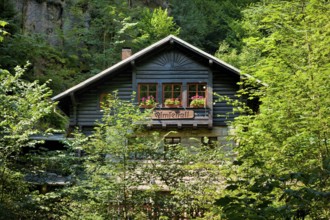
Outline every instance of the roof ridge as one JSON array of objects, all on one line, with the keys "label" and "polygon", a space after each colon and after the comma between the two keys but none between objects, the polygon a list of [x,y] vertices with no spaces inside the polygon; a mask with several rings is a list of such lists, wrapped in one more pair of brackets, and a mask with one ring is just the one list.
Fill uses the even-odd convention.
[{"label": "roof ridge", "polygon": [[178,37],[171,34],[164,38],[139,51],[138,52],[123,60],[122,60],[108,68],[93,76],[64,91],[53,97],[52,98],[53,101],[56,101],[73,93],[84,87],[89,85],[98,80],[110,74],[114,71],[130,63],[141,56],[161,46],[169,41],[173,39],[178,43],[183,46],[205,57],[205,58],[213,60],[217,64],[229,69],[236,74],[240,76],[240,70],[231,65],[200,49],[183,40]]}]

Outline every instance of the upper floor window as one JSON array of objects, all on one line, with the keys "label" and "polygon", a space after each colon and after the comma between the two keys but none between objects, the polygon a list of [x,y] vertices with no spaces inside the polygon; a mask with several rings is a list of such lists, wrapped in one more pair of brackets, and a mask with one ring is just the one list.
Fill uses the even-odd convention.
[{"label": "upper floor window", "polygon": [[193,84],[188,84],[188,101],[190,105],[190,107],[205,107],[206,101],[206,94],[207,85],[204,83],[191,83]]},{"label": "upper floor window", "polygon": [[138,101],[140,105],[155,105],[157,98],[157,84],[139,84],[138,87]]},{"label": "upper floor window", "polygon": [[163,84],[163,99],[164,105],[167,105],[172,104],[177,106],[181,106],[182,96],[182,88],[181,84]]}]

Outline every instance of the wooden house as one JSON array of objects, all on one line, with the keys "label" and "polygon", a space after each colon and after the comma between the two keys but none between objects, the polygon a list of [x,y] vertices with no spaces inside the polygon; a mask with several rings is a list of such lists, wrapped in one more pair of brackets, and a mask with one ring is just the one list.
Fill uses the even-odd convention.
[{"label": "wooden house", "polygon": [[102,118],[102,110],[99,105],[105,94],[117,90],[120,98],[124,100],[131,100],[132,93],[136,92],[136,104],[144,108],[148,107],[144,101],[152,96],[158,104],[155,108],[151,123],[147,126],[152,130],[157,129],[164,131],[175,128],[178,132],[169,138],[168,142],[187,142],[189,137],[195,137],[200,140],[204,137],[209,137],[209,140],[221,140],[227,135],[228,129],[226,121],[232,120],[235,115],[229,114],[233,107],[224,102],[217,102],[213,94],[216,93],[234,98],[239,88],[237,84],[241,78],[239,70],[232,66],[201,50],[177,37],[171,35],[134,54],[128,49],[123,49],[122,56],[122,61],[52,98],[53,101],[58,101],[58,106],[70,119],[70,127],[78,127],[85,133],[91,132],[96,121]]}]

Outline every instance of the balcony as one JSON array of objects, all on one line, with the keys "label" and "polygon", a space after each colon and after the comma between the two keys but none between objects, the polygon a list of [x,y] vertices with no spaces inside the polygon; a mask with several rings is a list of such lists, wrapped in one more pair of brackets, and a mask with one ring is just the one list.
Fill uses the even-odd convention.
[{"label": "balcony", "polygon": [[152,119],[148,126],[154,128],[174,128],[193,127],[191,128],[205,127],[212,128],[212,110],[208,108],[155,108],[153,111]]}]

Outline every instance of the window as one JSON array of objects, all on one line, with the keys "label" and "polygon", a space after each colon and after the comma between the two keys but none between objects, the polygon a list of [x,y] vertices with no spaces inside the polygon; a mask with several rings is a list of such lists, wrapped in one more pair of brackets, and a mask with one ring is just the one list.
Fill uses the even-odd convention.
[{"label": "window", "polygon": [[150,99],[150,97],[154,97],[153,98],[156,103],[157,97],[157,84],[139,84],[138,87],[138,101],[141,105],[141,102],[147,99]]},{"label": "window", "polygon": [[215,148],[213,147],[217,146],[218,142],[218,138],[216,137],[202,137],[201,140],[202,145],[207,146],[211,147],[209,148]]},{"label": "window", "polygon": [[164,159],[169,158],[176,154],[178,149],[175,147],[181,143],[181,138],[179,137],[165,137],[164,142]]},{"label": "window", "polygon": [[166,145],[176,145],[180,143],[181,143],[181,138],[179,137],[165,137],[164,142]]},{"label": "window", "polygon": [[106,101],[108,97],[109,99],[109,93],[101,93],[99,97],[99,108],[102,109],[102,107],[106,107],[105,104],[106,106]]},{"label": "window", "polygon": [[178,104],[178,102],[180,103],[177,105],[181,105],[181,84],[164,84],[163,87],[163,101],[165,105],[166,100],[176,100]]},{"label": "window", "polygon": [[193,84],[188,84],[188,100],[191,107],[204,107],[206,100],[206,94],[207,85],[202,83],[195,83]]}]

